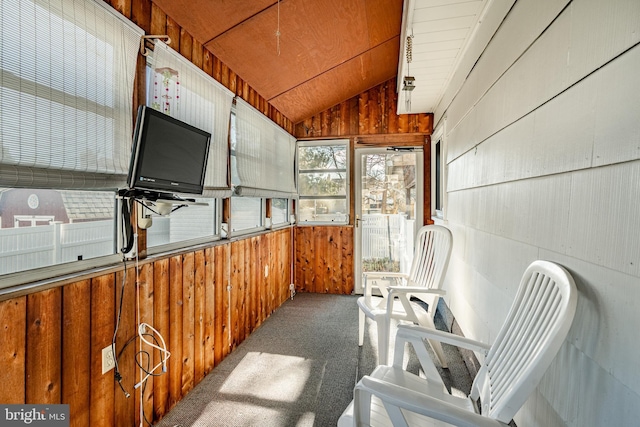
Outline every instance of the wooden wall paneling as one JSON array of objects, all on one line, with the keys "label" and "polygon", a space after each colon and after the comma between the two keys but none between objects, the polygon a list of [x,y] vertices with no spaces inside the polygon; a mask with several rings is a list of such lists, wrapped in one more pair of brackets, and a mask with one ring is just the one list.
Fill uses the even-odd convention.
[{"label": "wooden wall paneling", "polygon": [[367,106],[368,114],[368,134],[377,134],[381,133],[380,118],[380,107],[379,86],[370,89],[368,93],[368,108]]},{"label": "wooden wall paneling", "polygon": [[251,258],[253,238],[243,240],[242,250],[243,252],[241,268],[242,268],[244,274],[242,284],[240,313],[239,326],[239,331],[240,331],[238,344],[244,341],[250,333],[251,315],[250,311],[251,297],[251,287],[252,283],[255,283],[256,278],[251,274],[256,271],[252,266],[260,260],[255,260]]},{"label": "wooden wall paneling", "polygon": [[205,254],[204,250],[195,251],[194,258],[195,265],[194,290],[194,315],[193,319],[194,323],[194,384],[198,384],[204,377],[205,373],[205,362],[206,340],[205,324],[206,308],[205,280],[206,276],[206,267]]},{"label": "wooden wall paneling", "polygon": [[388,130],[388,118],[391,113],[388,107],[387,91],[388,81],[383,84],[378,86],[378,91],[380,114],[380,120],[379,133],[385,134],[389,133]]},{"label": "wooden wall paneling", "polygon": [[281,274],[281,268],[280,264],[281,254],[281,247],[278,243],[280,239],[276,237],[282,233],[269,235],[269,243],[264,249],[264,260],[269,264],[270,274],[265,287],[266,294],[264,299],[265,301],[263,320],[266,320],[275,310],[278,304],[279,296],[279,286]]},{"label": "wooden wall paneling", "polygon": [[[345,135],[349,134],[350,128],[349,129],[350,121],[350,105],[349,101],[344,101],[339,104],[339,124],[337,128],[333,134],[336,135]],[[332,130],[334,129],[332,126]]]},{"label": "wooden wall paneling", "polygon": [[[151,7],[150,33],[156,35],[163,35],[167,34],[167,19],[166,15],[156,4],[152,2]],[[170,45],[174,46],[173,41]]]},{"label": "wooden wall paneling", "polygon": [[342,256],[342,265],[343,285],[342,294],[349,295],[353,293],[355,284],[354,281],[354,230],[353,226],[342,227],[341,236],[342,249],[339,251]]},{"label": "wooden wall paneling", "polygon": [[[171,359],[175,357],[173,348],[171,347],[170,322],[170,260],[167,258],[153,262],[153,286],[154,296],[153,300],[154,304],[153,310],[154,322],[153,326],[163,337],[171,355],[167,365],[171,366]],[[164,416],[168,411],[170,406],[169,395],[169,379],[170,373],[166,373],[153,379],[153,419],[158,420]],[[154,353],[154,361],[159,361],[161,357],[160,352],[156,350]]]},{"label": "wooden wall paneling", "polygon": [[271,293],[268,310],[265,310],[265,320],[280,304],[280,300],[282,281],[282,269],[280,263],[283,249],[281,236],[283,231],[279,231],[268,235],[269,240],[268,244],[269,252],[265,260],[269,265],[269,279],[268,284]]},{"label": "wooden wall paneling", "polygon": [[132,17],[131,16],[132,0],[108,0],[108,3],[115,9],[123,15],[128,18]]},{"label": "wooden wall paneling", "polygon": [[193,40],[192,36],[183,28],[180,28],[180,39],[179,50],[180,54],[190,61],[192,62],[192,58]]},{"label": "wooden wall paneling", "polygon": [[418,133],[424,133],[430,135],[433,133],[433,114],[428,114],[422,113],[418,115]]},{"label": "wooden wall paneling", "polygon": [[279,304],[282,304],[290,295],[289,285],[294,282],[291,272],[292,271],[291,267],[294,260],[292,255],[293,241],[293,228],[284,230],[280,233],[280,239],[281,244],[280,247],[284,249],[279,253],[279,257],[278,261],[280,268],[279,278],[280,282]]},{"label": "wooden wall paneling", "polygon": [[330,273],[328,273],[327,280],[330,292],[331,293],[341,294],[343,286],[343,278],[342,263],[343,259],[341,251],[342,243],[343,227],[338,227],[340,228],[328,236],[328,261]]},{"label": "wooden wall paneling", "polygon": [[295,258],[294,267],[294,280],[296,291],[305,291],[305,274],[309,260],[305,255],[304,249],[306,248],[304,237],[305,233],[304,230],[308,227],[294,227],[294,260]]},{"label": "wooden wall paneling", "polygon": [[90,405],[90,426],[109,427],[114,426],[114,416],[115,386],[113,369],[102,376],[102,349],[111,344],[115,326],[115,274],[108,274],[91,279],[91,339],[90,343],[91,351]]},{"label": "wooden wall paneling", "polygon": [[194,387],[195,365],[194,363],[195,351],[195,255],[192,251],[183,255],[182,270],[182,331],[183,335],[182,342],[182,386],[181,395],[184,396]]},{"label": "wooden wall paneling", "polygon": [[229,69],[229,82],[228,89],[235,94],[237,94],[237,77],[236,73]]},{"label": "wooden wall paneling", "polygon": [[131,11],[131,15],[130,19],[137,25],[144,30],[145,34],[158,34],[156,33],[151,33],[151,0],[133,0],[132,5]]},{"label": "wooden wall paneling", "polygon": [[398,116],[396,112],[397,110],[397,97],[395,81],[388,81],[386,87],[387,111],[389,112],[386,133],[393,133],[398,127]]},{"label": "wooden wall paneling", "polygon": [[228,355],[230,348],[230,290],[227,288],[231,285],[230,278],[231,264],[230,255],[230,250],[231,244],[215,246],[216,273],[215,294],[216,313],[215,322],[215,338],[214,342],[215,358],[215,365],[219,363]]},{"label": "wooden wall paneling", "polygon": [[169,36],[171,40],[170,46],[179,53],[180,50],[181,42],[180,38],[181,34],[181,29],[179,25],[170,17],[166,15],[166,29],[165,34]]},{"label": "wooden wall paneling", "polygon": [[245,340],[249,333],[250,317],[249,307],[250,301],[250,283],[255,279],[251,277],[251,239],[244,239],[239,249],[241,252],[241,258],[239,262],[239,267],[242,271],[242,280],[239,282],[240,286],[238,290],[238,308],[239,312],[238,327],[238,331],[239,331],[237,344],[241,343]]},{"label": "wooden wall paneling", "polygon": [[262,236],[255,236],[250,239],[245,252],[245,269],[250,273],[246,276],[247,284],[246,300],[247,312],[247,320],[245,328],[247,337],[253,332],[259,323],[258,314],[258,305],[259,301],[258,290],[264,281],[264,269],[259,249]]},{"label": "wooden wall paneling", "polygon": [[240,287],[243,280],[243,272],[244,262],[240,258],[244,256],[244,252],[239,249],[243,243],[241,241],[231,243],[230,248],[231,253],[230,266],[230,279],[229,320],[230,335],[229,336],[229,348],[231,352],[238,345],[239,325],[239,318],[240,314],[239,305],[240,304],[239,299]]},{"label": "wooden wall paneling", "polygon": [[328,258],[329,254],[328,239],[329,227],[316,227],[314,238],[314,275],[314,292],[321,293],[329,293],[328,283],[330,279],[330,274]]},{"label": "wooden wall paneling", "polygon": [[21,297],[0,302],[0,343],[0,370],[2,374],[3,383],[0,389],[0,402],[7,404],[25,404],[26,353],[26,304],[27,296]]},{"label": "wooden wall paneling", "polygon": [[221,68],[220,73],[221,71],[220,77],[220,81],[224,86],[228,88],[229,86],[229,70],[228,66],[224,63],[222,61],[221,66]]},{"label": "wooden wall paneling", "polygon": [[[339,227],[335,226],[315,226],[311,227],[295,227],[295,277],[296,291],[306,292],[351,294],[353,290],[353,226],[347,226]],[[285,296],[288,291],[288,285],[285,289]],[[343,278],[338,281],[337,277]]]},{"label": "wooden wall paneling", "polygon": [[214,78],[215,79],[220,82],[222,81],[222,63],[218,57],[214,56],[213,57],[213,74],[212,74]]},{"label": "wooden wall paneling", "polygon": [[62,288],[62,393],[61,403],[69,404],[70,412],[70,426],[77,427],[90,425],[89,411],[90,407],[90,391],[91,375],[96,373],[91,373],[91,320],[91,280],[86,280],[67,285]]},{"label": "wooden wall paneling", "polygon": [[330,110],[325,110],[320,113],[320,132],[322,137],[330,136],[331,132],[331,114]]},{"label": "wooden wall paneling", "polygon": [[409,115],[405,114],[398,116],[397,125],[397,133],[404,133],[408,132],[409,125],[408,120],[409,122]]},{"label": "wooden wall paneling", "polygon": [[[251,307],[251,333],[261,324],[262,320],[261,316],[261,297],[260,299],[261,290],[264,289],[266,281],[268,277],[265,277],[265,267],[269,268],[262,254],[261,248],[269,244],[269,240],[266,235],[255,236],[255,240],[252,245],[252,258],[254,261],[256,274],[252,284],[250,305]],[[274,273],[270,270],[268,270],[268,276]]]},{"label": "wooden wall paneling", "polygon": [[[146,323],[155,328],[154,323],[154,264],[148,263],[139,267],[138,272],[138,276],[139,314],[139,323]],[[136,389],[134,394],[136,401],[134,412],[136,425],[140,425],[140,406],[142,404],[145,418],[150,421],[153,419],[154,409],[153,400],[154,392],[154,376],[150,376],[140,388]],[[137,349],[147,353],[139,354],[138,359],[147,371],[151,370],[156,364],[160,362],[160,358],[158,354],[154,354],[153,348],[147,344],[143,344],[140,340]],[[145,374],[136,366],[136,383],[140,382]],[[153,339],[150,336],[146,338],[153,343]],[[159,369],[156,373],[162,373]]]},{"label": "wooden wall paneling", "polygon": [[329,135],[336,135],[340,133],[340,127],[342,122],[341,111],[341,107],[342,103],[337,105],[336,105],[330,109],[330,113],[331,117],[330,120],[330,124]]},{"label": "wooden wall paneling", "polygon": [[215,367],[215,318],[221,314],[216,311],[216,295],[215,282],[216,266],[215,249],[211,247],[204,250],[205,271],[204,282],[204,302],[203,306],[204,310],[203,329],[203,367],[205,376]]},{"label": "wooden wall paneling", "polygon": [[203,47],[201,43],[195,39],[192,39],[192,45],[191,62],[196,66],[201,69],[203,69]]},{"label": "wooden wall paneling", "polygon": [[359,95],[358,114],[358,118],[359,128],[358,133],[364,135],[369,134],[369,92],[365,91]]},{"label": "wooden wall paneling", "polygon": [[[136,324],[136,268],[129,268],[125,271],[116,271],[116,282],[115,305],[113,314],[118,324],[118,312],[120,316],[116,340],[115,356],[122,379],[121,383],[125,391],[131,395],[135,392],[134,388],[136,371],[135,367],[136,339],[137,335]],[[129,397],[128,398],[117,385],[115,393],[115,426],[135,425],[135,400]],[[124,293],[122,290],[124,285]]]},{"label": "wooden wall paneling", "polygon": [[61,403],[61,349],[62,345],[61,334],[61,287],[27,295],[27,328],[26,351],[26,403],[51,404]]},{"label": "wooden wall paneling", "polygon": [[171,353],[168,370],[169,374],[169,410],[182,398],[182,375],[183,357],[182,353],[183,347],[183,285],[182,256],[178,255],[170,258],[169,271],[169,317],[170,321],[169,346],[169,350]]},{"label": "wooden wall paneling", "polygon": [[213,54],[207,49],[203,47],[203,49],[202,70],[209,75],[213,77]]}]

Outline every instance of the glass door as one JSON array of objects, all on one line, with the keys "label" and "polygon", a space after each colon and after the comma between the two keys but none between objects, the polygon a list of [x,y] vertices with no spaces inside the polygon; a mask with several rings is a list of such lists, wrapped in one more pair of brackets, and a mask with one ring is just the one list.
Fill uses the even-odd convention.
[{"label": "glass door", "polygon": [[370,148],[356,149],[355,168],[355,214],[355,293],[362,293],[362,272],[385,271],[408,272],[412,260],[414,236],[422,225],[423,195],[423,154],[421,148],[403,148],[399,149],[385,148]]}]

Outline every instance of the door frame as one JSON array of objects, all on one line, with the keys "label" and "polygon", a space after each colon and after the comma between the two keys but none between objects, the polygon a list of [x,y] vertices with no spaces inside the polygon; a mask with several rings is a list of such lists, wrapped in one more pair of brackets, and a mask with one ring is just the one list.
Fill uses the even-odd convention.
[{"label": "door frame", "polygon": [[[370,154],[384,154],[395,148],[384,146],[382,147],[366,147],[354,149],[353,169],[354,195],[354,243],[354,294],[363,294],[362,271],[362,243],[361,239],[362,229],[359,225],[359,221],[362,217],[362,156]],[[424,151],[423,146],[413,146],[395,149],[395,151],[412,151],[416,156],[416,224],[414,232],[415,234],[424,223],[424,200],[425,196],[424,179],[425,170]]]}]

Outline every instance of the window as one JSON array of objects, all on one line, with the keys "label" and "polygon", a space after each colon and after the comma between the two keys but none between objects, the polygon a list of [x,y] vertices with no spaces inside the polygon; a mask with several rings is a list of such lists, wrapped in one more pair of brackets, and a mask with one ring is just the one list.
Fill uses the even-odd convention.
[{"label": "window", "polygon": [[446,119],[435,129],[431,139],[431,189],[430,193],[431,197],[431,216],[440,219],[445,219],[446,203],[446,146],[444,138],[445,133]]},{"label": "window", "polygon": [[[102,2],[75,0],[3,0],[0,4],[0,132],[0,225],[0,274],[17,273],[2,278],[2,287],[33,280],[38,280],[111,262],[116,259],[115,190],[125,184],[131,148],[133,84],[140,37],[144,32]],[[46,267],[26,274],[21,272]]]},{"label": "window", "polygon": [[266,220],[266,200],[271,199],[271,226],[287,224],[289,200],[296,196],[295,173],[295,139],[289,134],[261,113],[241,99],[237,99],[235,109],[231,121],[231,180],[234,187],[234,194],[231,200],[231,233],[248,232],[265,228],[270,225]]},{"label": "window", "polygon": [[348,168],[348,140],[341,140],[337,141],[326,141],[298,142],[298,151],[299,223],[331,223],[344,224],[348,223],[348,211],[349,207],[348,198],[349,173]]},{"label": "window", "polygon": [[281,198],[275,198],[271,200],[271,219],[272,227],[276,227],[289,224],[289,200]]},{"label": "window", "polygon": [[437,141],[435,145],[435,203],[435,207],[436,211],[441,211],[442,207],[441,196],[442,188],[441,159],[441,141]]},{"label": "window", "polygon": [[[237,196],[234,194],[231,199],[231,234],[244,231],[258,230],[263,228],[264,218],[263,199],[259,197]],[[231,182],[234,187],[239,186],[241,182],[238,174],[237,157],[237,123],[235,111],[231,118],[231,131],[230,135],[231,157]]]},{"label": "window", "polygon": [[33,189],[6,189],[0,192],[0,211],[4,228],[0,228],[0,274],[6,274],[75,261],[80,261],[115,254],[115,226],[114,215],[116,204],[114,193],[110,192]]}]

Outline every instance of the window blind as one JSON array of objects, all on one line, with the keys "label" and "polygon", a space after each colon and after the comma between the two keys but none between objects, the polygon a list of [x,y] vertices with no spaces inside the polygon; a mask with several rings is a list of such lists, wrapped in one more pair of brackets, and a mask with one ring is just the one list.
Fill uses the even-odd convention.
[{"label": "window blind", "polygon": [[86,0],[1,0],[0,5],[0,141],[0,186],[9,187],[76,189],[114,189],[125,184],[130,158],[132,128],[132,94],[139,41],[143,31],[101,2]]},{"label": "window blind", "polygon": [[228,137],[231,108],[234,94],[210,76],[162,42],[156,40],[151,66],[152,78],[148,78],[147,105],[212,134],[210,149],[205,178],[205,197],[231,197],[231,189],[228,179]]},{"label": "window blind", "polygon": [[236,98],[236,122],[237,134],[236,157],[237,171],[240,183],[235,189],[235,193],[240,196],[279,198],[292,198],[297,196],[294,174],[295,148],[296,139],[242,99]]}]

